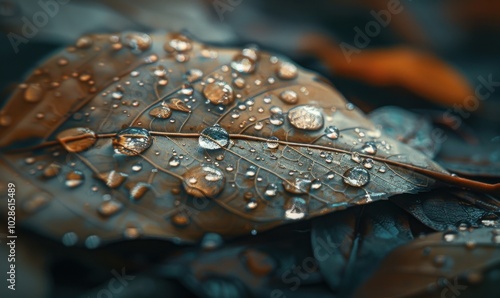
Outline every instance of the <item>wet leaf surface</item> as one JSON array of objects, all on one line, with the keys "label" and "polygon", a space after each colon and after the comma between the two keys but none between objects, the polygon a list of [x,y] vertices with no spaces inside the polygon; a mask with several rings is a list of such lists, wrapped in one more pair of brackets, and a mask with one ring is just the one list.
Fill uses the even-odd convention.
[{"label": "wet leaf surface", "polygon": [[[355,297],[447,297],[453,295],[458,296],[463,293],[465,297],[474,297],[465,291],[475,291],[474,286],[482,282],[485,273],[488,277],[489,283],[494,280],[498,280],[498,273],[491,275],[491,271],[500,266],[500,257],[498,229],[486,228],[467,230],[430,234],[395,250],[383,261],[379,268],[374,274],[356,293]],[[388,283],[390,280],[390,286],[383,287],[379,285]],[[493,298],[494,293],[490,292],[488,296]]]},{"label": "wet leaf surface", "polygon": [[80,38],[74,45],[53,56],[31,74],[0,111],[4,128],[0,132],[2,180],[17,183],[21,223],[43,234],[60,239],[68,246],[82,243],[93,249],[108,240],[147,237],[167,238],[176,242],[199,240],[207,231],[228,236],[244,235],[291,221],[304,219],[401,193],[413,193],[431,188],[435,180],[409,169],[414,167],[447,175],[444,170],[421,153],[383,134],[356,108],[314,74],[297,67],[287,60],[255,49],[221,49],[199,43],[183,35],[174,33],[149,35],[135,32],[126,32],[119,35],[92,35]]},{"label": "wet leaf surface", "polygon": [[313,249],[321,271],[331,289],[342,297],[349,297],[355,289],[361,285],[378,267],[383,258],[394,249],[411,241],[417,234],[427,230],[414,221],[412,217],[390,202],[382,201],[367,205],[354,207],[337,213],[333,216],[322,217],[313,220],[313,229],[311,235]]}]

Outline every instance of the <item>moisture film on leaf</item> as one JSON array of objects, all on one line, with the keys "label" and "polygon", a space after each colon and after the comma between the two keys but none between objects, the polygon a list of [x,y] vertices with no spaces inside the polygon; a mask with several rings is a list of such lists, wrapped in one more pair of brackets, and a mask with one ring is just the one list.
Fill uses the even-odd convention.
[{"label": "moisture film on leaf", "polygon": [[2,108],[0,137],[1,155],[0,181],[17,183],[20,222],[42,234],[59,239],[66,245],[82,243],[92,249],[107,241],[126,238],[155,237],[177,241],[197,241],[207,232],[230,236],[249,234],[292,221],[309,218],[354,205],[363,204],[401,193],[413,193],[433,187],[437,182],[428,172],[448,177],[447,172],[420,152],[386,135],[332,87],[316,75],[295,65],[287,59],[254,48],[234,49],[212,47],[177,33],[148,34],[132,32],[115,35],[91,35],[80,38],[75,44],[54,55],[32,72]]}]

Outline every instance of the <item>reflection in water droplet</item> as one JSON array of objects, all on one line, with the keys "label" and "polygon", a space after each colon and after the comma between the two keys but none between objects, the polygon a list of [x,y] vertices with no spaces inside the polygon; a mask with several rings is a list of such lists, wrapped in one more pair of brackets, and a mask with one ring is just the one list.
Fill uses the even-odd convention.
[{"label": "reflection in water droplet", "polygon": [[245,74],[252,73],[255,69],[256,64],[255,60],[254,60],[249,57],[239,54],[234,57],[232,62],[231,63],[231,67],[235,70],[241,73],[247,73]]},{"label": "reflection in water droplet", "polygon": [[289,104],[296,104],[298,101],[298,96],[296,92],[292,90],[286,90],[282,92],[281,92],[279,96],[279,97],[284,103]]},{"label": "reflection in water droplet", "polygon": [[211,150],[220,149],[221,147],[225,147],[229,144],[230,138],[229,140],[229,135],[226,130],[221,127],[217,124],[213,126],[205,128],[201,133],[199,140],[199,145],[204,149]]},{"label": "reflection in water droplet", "polygon": [[56,138],[63,147],[69,152],[80,152],[85,150],[94,145],[97,139],[95,132],[87,128],[78,127],[76,128],[71,128],[63,131],[57,134]]},{"label": "reflection in water droplet", "polygon": [[292,220],[297,220],[301,219],[305,217],[307,213],[307,204],[305,200],[301,198],[297,197],[293,197],[286,208],[285,213],[285,218]]},{"label": "reflection in water droplet", "polygon": [[203,249],[210,250],[215,249],[223,245],[223,240],[222,238],[219,234],[215,233],[206,233],[203,237],[201,241],[201,246]]},{"label": "reflection in water droplet", "polygon": [[112,141],[115,153],[122,154],[130,156],[134,156],[140,154],[150,147],[152,143],[152,139],[150,135],[148,130],[142,128],[136,127],[130,127],[120,131]]},{"label": "reflection in water droplet", "polygon": [[295,127],[299,129],[308,130],[317,130],[324,126],[324,119],[320,109],[314,106],[308,105],[302,105],[291,109],[288,113],[288,118],[291,124]]},{"label": "reflection in water droplet", "polygon": [[28,85],[24,93],[24,97],[27,102],[37,102],[41,100],[42,98],[43,93],[43,89],[41,85],[37,83],[33,83]]},{"label": "reflection in water droplet", "polygon": [[69,172],[66,176],[65,184],[67,187],[74,188],[81,185],[82,184],[84,180],[84,176],[82,172],[77,170],[76,170]]},{"label": "reflection in water droplet", "polygon": [[133,183],[128,183],[126,186],[129,191],[129,198],[132,200],[136,201],[141,199],[150,188],[151,186],[150,184],[142,182],[131,182]]},{"label": "reflection in water droplet", "polygon": [[171,116],[172,112],[172,110],[167,106],[162,106],[164,105],[157,107],[156,107],[150,110],[149,115],[159,119],[167,119]]},{"label": "reflection in water droplet", "polygon": [[374,155],[376,154],[377,150],[377,146],[375,142],[366,142],[361,149],[361,153],[365,154]]},{"label": "reflection in water droplet", "polygon": [[214,197],[220,193],[224,189],[225,183],[225,175],[221,170],[210,165],[202,165],[189,169],[183,176],[183,185],[187,193],[193,196],[201,198],[204,197]]},{"label": "reflection in water droplet", "polygon": [[98,207],[97,212],[98,210],[99,214],[105,217],[108,217],[116,214],[123,208],[123,204],[116,200],[112,199],[110,200],[105,201]]},{"label": "reflection in water droplet", "polygon": [[293,79],[297,77],[298,73],[297,67],[293,64],[289,62],[282,62],[277,72],[278,77],[282,79],[288,80]]},{"label": "reflection in water droplet", "polygon": [[279,147],[279,139],[277,137],[273,136],[272,135],[269,139],[268,137],[266,144],[269,149],[275,149]]},{"label": "reflection in water droplet", "polygon": [[148,34],[137,32],[127,32],[122,35],[123,44],[128,47],[135,53],[140,53],[150,48],[152,44],[152,40],[150,36]]},{"label": "reflection in water droplet", "polygon": [[326,136],[331,139],[334,140],[338,139],[340,135],[340,133],[339,129],[335,126],[330,126],[326,128],[325,131]]},{"label": "reflection in water droplet", "polygon": [[108,187],[112,188],[116,188],[122,184],[127,177],[128,175],[124,173],[118,172],[114,170],[104,173],[100,173],[97,175],[99,179],[101,179]]},{"label": "reflection in water droplet", "polygon": [[344,174],[344,182],[349,185],[355,187],[360,187],[364,186],[369,183],[370,179],[370,175],[366,169],[359,167],[353,167],[355,168],[348,169]]},{"label": "reflection in water droplet", "polygon": [[214,104],[220,104],[227,105],[231,104],[234,100],[234,95],[232,87],[224,81],[215,81],[206,84],[203,90],[204,96]]}]

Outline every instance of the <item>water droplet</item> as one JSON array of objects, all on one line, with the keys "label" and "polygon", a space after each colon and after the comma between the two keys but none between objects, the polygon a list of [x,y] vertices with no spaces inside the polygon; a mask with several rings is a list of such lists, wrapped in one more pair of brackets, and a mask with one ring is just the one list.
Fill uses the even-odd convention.
[{"label": "water droplet", "polygon": [[220,149],[221,147],[225,147],[229,144],[230,138],[229,140],[229,135],[226,130],[221,127],[217,124],[213,126],[205,128],[201,133],[201,135],[199,138],[199,144],[202,148],[210,150]]},{"label": "water droplet", "polygon": [[318,179],[314,179],[316,180],[312,181],[311,185],[311,189],[313,190],[317,190],[317,189],[321,188],[322,184],[322,182]]},{"label": "water droplet", "polygon": [[384,173],[388,170],[387,169],[385,166],[381,166],[378,171],[378,172],[383,173]]},{"label": "water droplet", "polygon": [[46,178],[51,178],[56,176],[59,174],[61,170],[61,166],[55,163],[50,163],[43,171],[43,176]]},{"label": "water droplet", "polygon": [[241,77],[238,77],[233,80],[233,84],[238,88],[241,89],[245,87],[246,83],[245,79]]},{"label": "water droplet", "polygon": [[78,39],[75,44],[77,48],[82,49],[88,48],[92,46],[93,42],[91,38],[86,36],[83,36]]},{"label": "water droplet", "polygon": [[134,172],[138,172],[142,170],[142,164],[140,163],[136,163],[138,164],[134,164],[132,167],[132,169]]},{"label": "water droplet", "polygon": [[151,185],[147,183],[141,182],[131,182],[126,185],[126,186],[129,191],[129,197],[130,199],[135,201],[140,200],[151,187]]},{"label": "water droplet", "polygon": [[272,183],[268,185],[265,191],[265,196],[270,197],[275,197],[277,194],[278,190],[278,186],[276,184]]},{"label": "water droplet", "polygon": [[191,221],[189,216],[186,212],[182,211],[180,211],[172,216],[171,219],[172,224],[176,226],[177,227],[181,228],[185,227],[189,225]]},{"label": "water droplet", "polygon": [[289,62],[282,62],[277,72],[278,77],[282,79],[289,80],[293,79],[297,77],[298,73],[297,67],[293,64]]},{"label": "water droplet", "polygon": [[377,150],[377,146],[375,142],[367,142],[362,146],[361,151],[361,153],[365,154],[374,155],[376,154]]},{"label": "water droplet", "polygon": [[172,156],[169,161],[169,165],[173,167],[176,167],[180,165],[181,161],[181,159],[177,156]]},{"label": "water droplet", "polygon": [[283,186],[286,191],[290,193],[297,194],[304,194],[308,193],[311,185],[311,181],[307,179],[300,178],[296,178],[293,180],[284,180],[283,182]]},{"label": "water droplet", "polygon": [[204,96],[214,104],[220,104],[227,105],[231,104],[234,100],[234,95],[232,87],[224,81],[215,81],[206,84],[203,90]]},{"label": "water droplet", "polygon": [[325,135],[330,139],[335,140],[339,138],[340,134],[340,133],[339,129],[335,126],[330,126],[325,129]]},{"label": "water droplet", "polygon": [[74,246],[78,241],[78,236],[73,232],[69,232],[64,234],[61,240],[62,240],[63,245],[68,246],[66,247]]},{"label": "water droplet", "polygon": [[289,104],[296,104],[298,101],[298,96],[296,92],[292,90],[286,90],[282,92],[281,92],[279,96],[279,97],[284,103]]},{"label": "water droplet", "polygon": [[234,57],[232,62],[231,63],[231,67],[235,70],[241,73],[246,73],[244,74],[252,73],[255,69],[256,64],[255,60],[251,59],[251,58],[241,54],[239,54]]},{"label": "water droplet", "polygon": [[270,123],[274,125],[279,126],[283,124],[284,122],[284,115],[282,114],[272,114],[269,119]]},{"label": "water droplet", "polygon": [[308,105],[302,105],[291,109],[288,113],[288,118],[291,124],[296,128],[306,130],[317,130],[324,126],[324,119],[320,109],[314,106]]},{"label": "water droplet", "polygon": [[210,165],[202,165],[189,169],[183,176],[183,185],[187,193],[193,196],[198,197],[214,197],[220,193],[224,189],[225,183],[225,175],[221,170]]},{"label": "water droplet", "polygon": [[279,147],[279,139],[277,137],[273,136],[272,135],[269,139],[268,137],[266,144],[269,149],[275,149]]},{"label": "water droplet", "polygon": [[31,83],[33,84],[29,84],[25,90],[24,95],[25,100],[28,102],[37,102],[41,100],[42,98],[43,93],[43,89],[41,85],[37,83]]},{"label": "water droplet", "polygon": [[251,178],[255,176],[257,171],[256,167],[254,166],[249,166],[249,167],[246,172],[245,175],[247,178]]},{"label": "water droplet", "polygon": [[368,158],[364,160],[363,165],[365,168],[369,169],[373,168],[373,166],[374,164],[372,159]]},{"label": "water droplet", "polygon": [[178,91],[180,94],[189,96],[193,95],[194,91],[194,89],[191,85],[187,84],[184,84],[180,90]]},{"label": "water droplet", "polygon": [[191,110],[180,98],[173,98],[171,99],[170,100],[168,104],[167,104],[170,109],[188,113],[192,111]]},{"label": "water droplet", "polygon": [[458,233],[455,231],[448,231],[443,233],[443,240],[446,242],[452,242],[458,237]]},{"label": "water droplet", "polygon": [[199,69],[191,69],[186,72],[186,78],[190,83],[197,81],[203,77],[203,71],[202,71]]},{"label": "water droplet", "polygon": [[65,184],[67,187],[74,188],[81,185],[82,184],[84,180],[84,176],[82,172],[77,170],[76,170],[69,172],[66,176]]},{"label": "water droplet", "polygon": [[361,158],[359,153],[357,152],[353,152],[351,155],[351,160],[357,163],[360,163],[361,162]]},{"label": "water droplet", "polygon": [[111,95],[113,99],[117,99],[118,100],[122,99],[124,95],[122,91],[121,90],[118,90],[114,91]]},{"label": "water droplet", "polygon": [[113,145],[115,153],[122,154],[130,156],[134,156],[140,154],[150,147],[152,143],[152,139],[149,133],[146,129],[135,127],[130,127],[120,131],[113,140]]},{"label": "water droplet", "polygon": [[159,119],[167,119],[171,116],[172,112],[172,110],[167,106],[162,106],[164,105],[157,107],[156,107],[150,110],[149,115]]},{"label": "water droplet", "polygon": [[264,126],[263,122],[260,122],[260,121],[256,123],[255,122],[254,129],[258,131],[262,130],[263,126]]},{"label": "water droplet", "polygon": [[124,173],[118,172],[114,170],[111,171],[102,173],[100,173],[96,176],[103,181],[108,187],[112,188],[116,188],[122,184],[127,177],[128,175]]},{"label": "water droplet", "polygon": [[496,225],[498,223],[498,219],[499,219],[497,215],[493,214],[487,214],[481,218],[481,224],[488,227],[492,227]]},{"label": "water droplet", "polygon": [[97,210],[101,216],[108,217],[109,217],[116,214],[123,208],[123,204],[115,199],[111,199],[111,200],[104,201],[98,208]]},{"label": "water droplet", "polygon": [[208,250],[212,250],[222,246],[223,242],[222,238],[219,234],[215,233],[206,233],[203,237],[201,241],[201,247],[204,249]]},{"label": "water droplet", "polygon": [[136,227],[132,226],[128,226],[124,231],[124,237],[130,239],[136,239],[141,236],[141,231]]},{"label": "water droplet", "polygon": [[258,203],[256,199],[254,198],[250,199],[247,203],[245,207],[247,209],[245,210],[251,211],[249,210],[254,210],[258,207]]},{"label": "water droplet", "polygon": [[135,53],[140,53],[150,48],[152,44],[152,39],[148,34],[137,32],[127,32],[122,35],[123,43],[124,45],[128,47]]},{"label": "water droplet", "polygon": [[71,128],[63,131],[57,134],[56,138],[63,147],[69,152],[80,152],[85,150],[89,148],[94,145],[97,139],[95,132],[87,128],[78,127],[76,128]]},{"label": "water droplet", "polygon": [[348,169],[344,174],[344,182],[349,185],[355,187],[360,187],[364,186],[369,183],[370,179],[370,176],[367,170],[363,168],[359,167],[353,167],[355,168]]},{"label": "water droplet", "polygon": [[192,48],[192,41],[188,38],[187,37],[182,35],[179,35],[174,38],[170,40],[169,45],[171,47],[176,51],[181,52],[190,51]]},{"label": "water droplet", "polygon": [[305,200],[301,198],[297,197],[293,197],[289,203],[288,202],[288,206],[285,210],[285,218],[292,220],[297,220],[301,219],[305,217],[307,212],[307,204]]},{"label": "water droplet", "polygon": [[85,246],[89,249],[93,249],[97,248],[100,244],[101,243],[101,239],[97,236],[96,235],[92,235],[88,237],[87,237],[85,241]]}]

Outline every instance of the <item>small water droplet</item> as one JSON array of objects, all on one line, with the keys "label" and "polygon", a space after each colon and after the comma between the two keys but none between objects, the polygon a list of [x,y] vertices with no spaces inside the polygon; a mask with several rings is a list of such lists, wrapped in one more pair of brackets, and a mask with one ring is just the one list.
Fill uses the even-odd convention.
[{"label": "small water droplet", "polygon": [[349,185],[355,187],[360,187],[364,186],[369,183],[370,179],[370,175],[366,169],[359,167],[353,167],[355,168],[348,169],[344,174],[344,182]]},{"label": "small water droplet", "polygon": [[130,156],[134,156],[140,154],[150,147],[152,143],[152,139],[148,131],[145,129],[137,127],[130,127],[120,131],[113,140],[113,145],[115,153],[122,154]]},{"label": "small water droplet", "polygon": [[250,199],[247,203],[245,207],[248,211],[254,210],[258,207],[258,203],[256,199],[255,198],[251,198],[253,199]]},{"label": "small water droplet", "polygon": [[278,77],[285,80],[289,80],[293,79],[297,77],[298,73],[297,67],[293,64],[289,62],[282,62],[277,72]]},{"label": "small water droplet", "polygon": [[150,188],[151,186],[150,184],[142,182],[131,182],[126,185],[126,186],[129,191],[129,198],[134,201],[140,200]]},{"label": "small water droplet", "polygon": [[76,128],[71,128],[63,131],[57,134],[56,138],[61,145],[69,152],[80,152],[85,150],[89,148],[94,145],[97,140],[95,132],[87,128],[78,127]]},{"label": "small water droplet", "polygon": [[32,102],[32,103],[40,101],[42,98],[43,93],[43,89],[41,85],[37,83],[31,83],[33,84],[29,84],[25,90],[24,95],[25,100],[28,102]]},{"label": "small water droplet", "polygon": [[187,171],[183,176],[183,185],[187,193],[193,196],[198,197],[214,197],[220,193],[224,189],[225,183],[225,175],[221,170],[210,165],[202,165],[193,168]]},{"label": "small water droplet", "polygon": [[117,90],[113,92],[112,93],[111,95],[113,99],[117,99],[118,100],[122,99],[124,95],[122,91],[121,90]]},{"label": "small water droplet", "polygon": [[291,109],[288,113],[288,118],[291,124],[296,128],[304,130],[317,130],[323,127],[324,121],[323,115],[320,109],[314,106],[308,105],[302,105]]},{"label": "small water droplet", "polygon": [[128,226],[124,231],[124,237],[130,239],[136,239],[140,237],[141,233],[141,232],[138,228],[133,226]]},{"label": "small water droplet", "polygon": [[170,109],[188,113],[192,111],[191,110],[180,98],[173,98],[171,99],[170,100],[168,104],[167,104]]},{"label": "small water droplet", "polygon": [[96,235],[92,235],[88,237],[87,237],[85,241],[85,246],[89,249],[93,249],[97,248],[100,244],[101,243],[101,239],[97,236]]},{"label": "small water droplet", "polygon": [[278,190],[278,186],[276,184],[272,183],[267,186],[264,194],[268,197],[275,197],[277,194]]},{"label": "small water droplet", "polygon": [[264,126],[263,122],[260,122],[260,121],[256,123],[255,122],[254,129],[258,131],[262,130],[263,126]]},{"label": "small water droplet", "polygon": [[175,51],[182,52],[190,51],[192,48],[192,41],[188,38],[187,37],[182,35],[179,35],[169,41],[169,46],[172,47]]},{"label": "small water droplet", "polygon": [[357,152],[353,152],[351,155],[351,160],[357,163],[360,163],[361,162],[361,158],[359,153]]},{"label": "small water droplet", "polygon": [[182,211],[180,211],[172,216],[171,219],[172,224],[179,228],[181,228],[185,227],[189,225],[191,221],[189,216],[186,212]]},{"label": "small water droplet", "polygon": [[220,149],[221,147],[225,147],[229,144],[230,138],[229,140],[229,135],[226,130],[221,127],[217,124],[213,126],[205,128],[201,133],[199,140],[199,145],[204,149],[211,150]]},{"label": "small water droplet", "polygon": [[219,234],[215,233],[206,233],[203,237],[201,241],[201,247],[206,250],[212,250],[222,246],[223,242],[223,239]]},{"label": "small water droplet", "polygon": [[311,188],[312,190],[316,190],[320,188],[321,188],[322,184],[322,182],[318,179],[314,179],[316,180],[313,180],[311,184]]},{"label": "small water droplet", "polygon": [[199,69],[191,69],[186,72],[186,78],[190,83],[197,81],[203,77],[203,71]]},{"label": "small water droplet", "polygon": [[284,103],[289,104],[296,104],[298,101],[298,96],[296,92],[292,90],[286,90],[282,92],[281,92],[279,96],[279,97]]},{"label": "small water droplet", "polygon": [[365,168],[369,169],[373,168],[374,163],[372,159],[368,158],[364,160],[363,165]]},{"label": "small water droplet", "polygon": [[84,176],[82,172],[77,170],[75,170],[70,172],[66,175],[65,185],[68,187],[73,188],[74,188],[81,185],[84,181]]},{"label": "small water droplet", "polygon": [[91,38],[87,36],[83,36],[78,39],[75,44],[77,48],[82,49],[88,48],[92,46],[93,42]]},{"label": "small water droplet", "polygon": [[275,149],[279,147],[279,139],[277,137],[273,136],[271,136],[271,137],[267,139],[266,144],[269,149]]},{"label": "small water droplet", "polygon": [[255,70],[256,64],[255,60],[251,59],[251,58],[241,54],[237,54],[233,59],[231,63],[231,67],[238,72],[247,74],[251,73]]},{"label": "small water droplet", "polygon": [[251,178],[255,176],[257,171],[257,170],[255,166],[249,166],[245,174],[245,175],[247,178]]},{"label": "small water droplet", "polygon": [[233,86],[234,84],[237,88],[241,89],[245,87],[246,83],[245,79],[241,77],[238,77],[233,80]]},{"label": "small water droplet", "polygon": [[300,178],[296,178],[292,180],[284,180],[283,182],[283,186],[286,191],[290,193],[297,194],[306,194],[308,193],[311,186],[311,181],[307,179]]},{"label": "small water droplet", "polygon": [[325,129],[325,135],[330,139],[335,140],[339,138],[340,134],[340,133],[339,129],[335,126],[330,126]]},{"label": "small water droplet", "polygon": [[151,47],[152,43],[152,39],[148,34],[137,32],[127,32],[122,35],[123,44],[128,47],[135,53],[139,53],[143,52]]},{"label": "small water droplet", "polygon": [[104,201],[98,208],[98,212],[101,216],[108,217],[109,217],[116,214],[123,208],[123,204],[115,199],[111,199],[111,200]]},{"label": "small water droplet", "polygon": [[46,178],[51,178],[56,176],[59,174],[61,170],[61,166],[55,163],[50,163],[43,171],[43,176]]},{"label": "small water droplet", "polygon": [[452,242],[457,239],[458,235],[459,234],[455,231],[447,231],[443,233],[443,240],[446,242]]},{"label": "small water droplet", "polygon": [[378,172],[383,173],[384,173],[388,170],[387,169],[385,166],[381,166],[378,171]]},{"label": "small water droplet", "polygon": [[280,114],[272,114],[269,119],[270,123],[274,125],[279,126],[283,124],[284,122],[284,115]]},{"label": "small water droplet", "polygon": [[287,205],[288,205],[285,210],[285,218],[291,220],[297,220],[301,219],[305,217],[307,213],[307,204],[305,200],[301,198],[297,197],[293,197]]},{"label": "small water droplet", "polygon": [[206,84],[203,90],[204,96],[214,104],[220,104],[227,105],[231,104],[234,100],[234,95],[232,87],[224,81],[215,81]]},{"label": "small water droplet", "polygon": [[63,235],[61,240],[62,240],[63,245],[68,246],[66,247],[74,246],[78,241],[78,236],[73,232],[68,232]]},{"label": "small water droplet", "polygon": [[111,171],[102,173],[100,173],[96,176],[103,181],[108,187],[112,188],[116,188],[122,184],[127,177],[128,175],[124,173],[118,172],[114,170]]},{"label": "small water droplet", "polygon": [[361,151],[361,153],[365,154],[374,155],[377,153],[377,146],[375,142],[367,142],[362,146]]},{"label": "small water droplet", "polygon": [[132,170],[135,172],[138,172],[142,170],[142,165],[141,163],[137,163],[132,166]]}]

